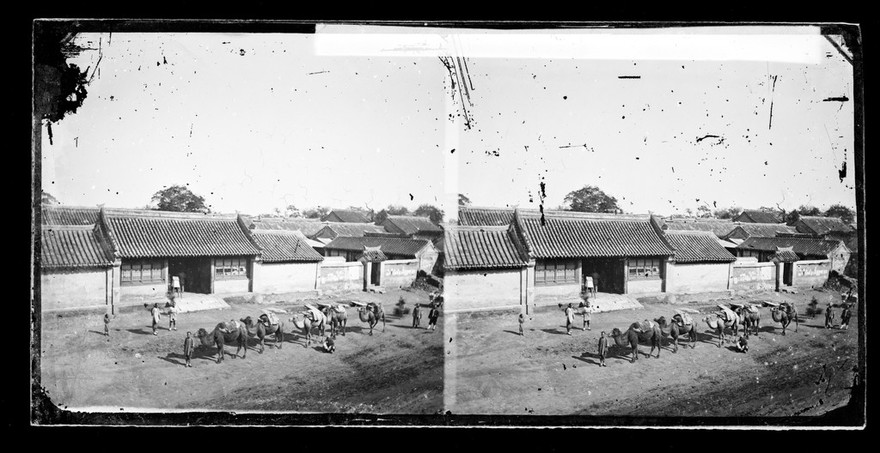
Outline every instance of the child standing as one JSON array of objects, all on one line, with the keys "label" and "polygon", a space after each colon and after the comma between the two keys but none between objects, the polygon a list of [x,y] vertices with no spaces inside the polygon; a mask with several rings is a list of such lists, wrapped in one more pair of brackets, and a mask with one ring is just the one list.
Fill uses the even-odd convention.
[{"label": "child standing", "polygon": [[158,325],[161,319],[160,310],[156,302],[150,310],[152,321],[152,327],[153,335],[157,335]]},{"label": "child standing", "polygon": [[104,334],[109,337],[109,332],[110,318],[109,313],[105,313],[103,320],[104,324]]},{"label": "child standing", "polygon": [[520,313],[518,318],[519,328],[519,334],[524,337],[524,330],[523,328],[525,320],[524,315],[523,313]]},{"label": "child standing", "polygon": [[184,343],[184,353],[186,362],[185,367],[192,367],[191,362],[191,358],[193,351],[194,347],[194,343],[191,332],[187,332],[186,337]]},{"label": "child standing", "polygon": [[566,322],[566,326],[567,334],[571,336],[571,327],[573,323],[574,309],[573,311],[572,305],[570,302],[566,308],[565,307]]},{"label": "child standing", "polygon": [[176,314],[178,310],[174,301],[173,296],[168,308],[167,312],[169,319],[169,330],[177,330],[176,325]]},{"label": "child standing", "polygon": [[599,338],[598,347],[598,352],[600,360],[599,366],[606,367],[605,359],[608,347],[607,343],[606,332],[602,331]]}]

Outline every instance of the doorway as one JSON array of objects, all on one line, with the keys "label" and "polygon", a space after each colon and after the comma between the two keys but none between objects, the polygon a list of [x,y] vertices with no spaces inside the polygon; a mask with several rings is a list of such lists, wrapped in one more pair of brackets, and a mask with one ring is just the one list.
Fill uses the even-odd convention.
[{"label": "doorway", "polygon": [[369,280],[370,285],[376,286],[380,286],[380,282],[381,270],[382,262],[373,262],[371,267],[370,278],[370,282]]},{"label": "doorway", "polygon": [[793,277],[793,263],[783,263],[783,284],[787,286],[792,286]]},{"label": "doorway", "polygon": [[168,262],[169,264],[168,272],[171,277],[178,276],[185,292],[208,294],[211,292],[211,263],[210,258],[169,258]]},{"label": "doorway", "polygon": [[596,287],[596,291],[600,292],[620,294],[624,294],[624,264],[621,258],[589,258],[582,261],[582,285],[584,287],[585,277],[592,276]]}]

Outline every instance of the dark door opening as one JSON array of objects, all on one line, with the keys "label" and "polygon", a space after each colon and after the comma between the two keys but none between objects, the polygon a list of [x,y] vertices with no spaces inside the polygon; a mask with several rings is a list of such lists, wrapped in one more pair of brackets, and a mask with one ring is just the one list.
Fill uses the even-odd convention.
[{"label": "dark door opening", "polygon": [[210,258],[169,258],[169,274],[171,277],[178,276],[183,287],[183,291],[188,292],[208,294],[211,292],[211,265]]},{"label": "dark door opening", "polygon": [[372,265],[370,277],[370,284],[376,286],[380,285],[381,263],[375,261]]},{"label": "dark door opening", "polygon": [[793,267],[792,263],[783,263],[783,281],[784,285],[791,286],[793,278]]},{"label": "dark door opening", "polygon": [[597,292],[613,293],[620,294],[624,293],[624,276],[623,262],[618,258],[589,258],[582,261],[582,282],[585,282],[587,276],[593,277],[594,283]]}]

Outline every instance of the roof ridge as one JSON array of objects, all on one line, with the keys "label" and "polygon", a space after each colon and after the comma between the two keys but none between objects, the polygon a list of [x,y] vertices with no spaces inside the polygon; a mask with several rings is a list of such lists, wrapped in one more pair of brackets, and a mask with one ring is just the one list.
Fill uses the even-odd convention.
[{"label": "roof ridge", "polygon": [[710,235],[715,236],[711,231],[697,230],[680,230],[668,229],[663,231],[667,234],[675,234],[698,235]]},{"label": "roof ridge", "polygon": [[469,209],[492,210],[497,210],[512,211],[518,208],[514,207],[511,207],[507,208],[503,207],[487,206],[459,206],[458,209],[460,210],[465,209]]},{"label": "roof ridge", "polygon": [[91,206],[69,205],[54,205],[43,203],[41,203],[41,208],[60,209],[58,208],[65,209],[90,209],[99,210],[101,206]]},{"label": "roof ridge", "polygon": [[[651,214],[624,214],[602,213],[598,213],[575,211],[563,211],[545,210],[543,213],[544,217],[550,217],[568,219],[580,219],[603,220],[620,220],[624,221],[631,220],[649,221]],[[536,216],[540,216],[541,212],[537,210],[525,209],[520,210],[523,215]]]},{"label": "roof ridge", "polygon": [[124,208],[104,208],[105,215],[115,216],[152,217],[190,219],[223,220],[235,220],[239,214],[203,213],[153,210]]},{"label": "roof ridge", "polygon": [[500,231],[506,231],[509,229],[509,225],[487,225],[483,226],[477,225],[451,225],[446,228],[446,230],[475,231],[479,230]]},{"label": "roof ridge", "polygon": [[41,230],[63,230],[67,231],[74,230],[91,230],[95,229],[96,224],[45,224],[41,225]]}]

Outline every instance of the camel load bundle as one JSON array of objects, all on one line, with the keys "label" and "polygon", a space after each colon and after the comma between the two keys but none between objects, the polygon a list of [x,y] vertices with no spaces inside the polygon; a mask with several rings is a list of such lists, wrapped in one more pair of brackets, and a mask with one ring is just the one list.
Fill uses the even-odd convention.
[{"label": "camel load bundle", "polygon": [[269,326],[273,326],[278,325],[279,320],[276,314],[270,311],[265,310],[261,310],[263,314],[260,317],[266,320],[265,321]]},{"label": "camel load bundle", "polygon": [[646,319],[646,320],[633,324],[633,328],[641,333],[645,333],[650,332],[654,329],[655,324],[651,321]]},{"label": "camel load bundle", "polygon": [[731,308],[726,305],[721,304],[716,305],[723,310],[720,312],[716,312],[720,318],[726,321],[730,321],[738,318]]},{"label": "camel load bundle", "polygon": [[311,304],[304,304],[307,309],[304,313],[310,317],[310,320],[314,321],[320,319],[322,314],[319,308]]},{"label": "camel load bundle", "polygon": [[681,310],[675,310],[676,315],[673,318],[681,327],[693,325],[693,320],[689,313]]}]

